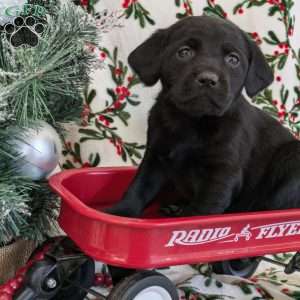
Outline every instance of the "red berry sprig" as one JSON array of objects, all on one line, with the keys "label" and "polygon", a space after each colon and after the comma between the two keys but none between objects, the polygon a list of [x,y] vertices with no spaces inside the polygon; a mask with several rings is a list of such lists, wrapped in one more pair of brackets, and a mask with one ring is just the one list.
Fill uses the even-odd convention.
[{"label": "red berry sprig", "polygon": [[105,273],[96,273],[95,275],[94,284],[95,286],[99,286],[110,287],[112,286],[112,280],[111,276]]}]

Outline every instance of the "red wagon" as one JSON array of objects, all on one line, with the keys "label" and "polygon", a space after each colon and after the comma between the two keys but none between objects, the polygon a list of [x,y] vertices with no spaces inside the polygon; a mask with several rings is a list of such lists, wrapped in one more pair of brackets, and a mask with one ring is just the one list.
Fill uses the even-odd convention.
[{"label": "red wagon", "polygon": [[[111,206],[119,200],[133,178],[137,169],[130,167],[119,168],[96,168],[65,171],[52,177],[50,181],[50,186],[63,200],[60,214],[59,223],[68,236],[77,246],[81,250],[71,251],[66,242],[56,242],[49,253],[48,258],[53,259],[57,265],[64,265],[60,268],[70,277],[71,270],[74,278],[74,271],[70,266],[78,265],[75,274],[79,277],[78,264],[81,272],[86,273],[92,263],[90,258],[103,262],[109,265],[121,268],[139,270],[122,281],[114,288],[108,298],[96,293],[99,299],[136,300],[161,300],[178,299],[175,288],[169,280],[157,272],[140,270],[152,270],[182,264],[193,264],[201,262],[214,262],[213,267],[215,271],[247,277],[254,272],[260,259],[266,254],[295,251],[300,250],[300,209],[193,217],[167,218],[159,217],[159,200],[146,210],[144,217],[140,219],[125,218],[106,214],[101,211],[107,207]],[[62,298],[62,292],[57,290],[64,285],[61,283],[52,288],[46,285],[49,291],[49,297],[44,299],[84,299],[76,297]],[[297,270],[299,257],[297,253],[289,263],[284,266],[287,273]],[[39,273],[47,274],[40,280],[42,286],[53,277],[53,264]],[[78,284],[85,285],[83,295],[87,290],[89,283],[82,283],[87,275],[79,280]],[[31,297],[24,298],[24,291],[22,299],[36,299]]]}]

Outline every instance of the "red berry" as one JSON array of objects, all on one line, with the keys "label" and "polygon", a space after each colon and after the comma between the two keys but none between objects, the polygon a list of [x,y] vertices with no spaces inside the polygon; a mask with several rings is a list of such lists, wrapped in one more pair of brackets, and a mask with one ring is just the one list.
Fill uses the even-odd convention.
[{"label": "red berry", "polygon": [[285,10],[285,5],[284,4],[280,4],[279,7],[280,10],[283,11]]},{"label": "red berry", "polygon": [[118,99],[121,101],[122,101],[126,98],[125,97],[124,95],[120,95]]},{"label": "red berry", "polygon": [[282,80],[281,76],[276,76],[276,81],[280,82]]},{"label": "red berry", "polygon": [[13,298],[11,297],[13,296],[7,293],[3,292],[4,293],[0,293],[0,300],[12,300]]},{"label": "red berry", "polygon": [[128,76],[127,80],[129,81],[127,82],[131,82],[133,79],[133,77],[132,76]]},{"label": "red berry", "polygon": [[121,149],[120,145],[118,145],[116,146],[117,150],[117,154],[120,155],[121,155],[122,151],[122,147]]},{"label": "red berry", "polygon": [[13,289],[10,285],[6,283],[6,284],[3,285],[1,289],[1,292],[4,293],[9,294],[7,295],[12,295],[14,290]]},{"label": "red berry", "polygon": [[256,39],[258,37],[258,33],[256,32],[254,32],[250,35],[252,35],[252,38]]},{"label": "red berry", "polygon": [[278,100],[274,100],[272,101],[273,105],[277,105],[278,104]]},{"label": "red berry", "polygon": [[288,293],[289,291],[289,289],[288,288],[285,288],[281,289],[281,292],[284,293]]},{"label": "red berry", "polygon": [[126,9],[127,8],[128,8],[130,1],[129,0],[125,0],[122,4],[122,7]]},{"label": "red berry", "polygon": [[122,70],[120,68],[116,68],[114,72],[115,72],[115,75],[121,75],[122,74]]},{"label": "red berry", "polygon": [[122,89],[122,93],[125,94],[128,92],[128,88],[124,86],[120,89]]},{"label": "red berry", "polygon": [[117,87],[115,90],[117,94],[120,94],[121,92],[121,87]]},{"label": "red berry", "polygon": [[111,276],[107,275],[105,275],[104,278],[104,285],[108,287],[110,287],[112,284],[112,280]]},{"label": "red berry", "polygon": [[122,106],[121,105],[120,101],[116,101],[114,104],[114,108],[117,109],[118,109]]},{"label": "red berry", "polygon": [[106,53],[105,52],[101,52],[100,55],[101,58],[105,59],[106,57]]},{"label": "red berry", "polygon": [[281,43],[278,45],[280,49],[284,48],[284,43]]},{"label": "red berry", "polygon": [[24,276],[26,273],[28,269],[27,266],[24,266],[20,268],[17,272],[17,276],[20,275],[20,276]]},{"label": "red berry", "polygon": [[105,277],[104,274],[100,273],[96,273],[95,276],[94,282],[95,286],[99,286],[103,285],[105,281]]},{"label": "red berry", "polygon": [[288,56],[289,52],[289,49],[285,49],[284,53],[285,51],[285,55],[286,53]]},{"label": "red berry", "polygon": [[80,3],[82,6],[87,6],[89,4],[89,0],[81,0]]},{"label": "red berry", "polygon": [[284,104],[281,104],[280,107],[281,109],[285,110],[286,109]]},{"label": "red berry", "polygon": [[243,14],[244,12],[245,11],[241,8],[239,8],[238,11],[239,14]]},{"label": "red berry", "polygon": [[98,117],[100,121],[104,121],[105,119],[106,118],[102,115],[98,115],[100,116]]},{"label": "red berry", "polygon": [[35,262],[36,261],[41,260],[43,260],[45,256],[43,252],[39,252],[41,253],[37,253],[34,257]]},{"label": "red berry", "polygon": [[286,113],[284,111],[280,111],[279,113],[278,111],[278,115],[281,119],[282,118],[284,117]]},{"label": "red berry", "polygon": [[228,14],[225,12],[223,12],[223,17],[226,18],[227,18]]},{"label": "red berry", "polygon": [[84,164],[83,162],[82,168],[87,168],[91,167],[90,163],[89,162],[85,162]]},{"label": "red berry", "polygon": [[18,281],[15,279],[14,279],[10,281],[10,286],[13,290],[17,290],[18,289],[20,285]]},{"label": "red berry", "polygon": [[[45,253],[48,252],[51,246],[51,244],[48,244],[44,246],[42,251]],[[89,109],[89,107],[86,103],[86,107],[88,107]]]},{"label": "red berry", "polygon": [[279,55],[279,51],[275,50],[274,53],[275,56]]},{"label": "red berry", "polygon": [[16,278],[16,279],[18,283],[22,283],[24,279],[24,276],[20,275],[19,274]]}]

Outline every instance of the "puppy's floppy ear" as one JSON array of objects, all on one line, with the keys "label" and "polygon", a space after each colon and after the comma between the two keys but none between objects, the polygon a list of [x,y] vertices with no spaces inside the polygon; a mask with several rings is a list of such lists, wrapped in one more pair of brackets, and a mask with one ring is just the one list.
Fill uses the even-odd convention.
[{"label": "puppy's floppy ear", "polygon": [[148,39],[134,50],[129,56],[128,60],[129,64],[132,68],[138,75],[142,82],[150,86],[155,84],[159,80],[160,74],[160,68],[161,60],[163,49],[165,45],[166,35],[166,30],[158,30]]},{"label": "puppy's floppy ear", "polygon": [[252,97],[271,84],[274,79],[273,71],[272,71],[259,47],[253,41],[246,37],[249,48],[249,52],[250,52],[248,72],[245,82],[245,86],[247,94]]}]

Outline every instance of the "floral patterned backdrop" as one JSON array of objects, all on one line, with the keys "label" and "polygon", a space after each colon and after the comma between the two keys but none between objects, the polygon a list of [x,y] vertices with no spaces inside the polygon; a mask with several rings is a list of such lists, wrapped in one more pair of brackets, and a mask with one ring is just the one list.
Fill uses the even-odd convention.
[{"label": "floral patterned backdrop", "polygon": [[[148,111],[152,105],[159,88],[159,84],[151,88],[143,86],[128,66],[127,57],[131,51],[157,29],[167,27],[179,19],[192,15],[210,14],[231,20],[245,30],[261,48],[275,75],[274,83],[253,100],[254,104],[272,115],[291,130],[297,138],[300,134],[300,1],[286,0],[120,0],[78,0],[82,6],[97,17],[99,23],[112,14],[119,18],[111,31],[105,35],[99,49],[91,48],[106,67],[95,71],[92,84],[86,88],[84,108],[81,115],[81,124],[79,128],[75,125],[70,127],[71,134],[66,142],[64,154],[64,168],[96,166],[129,165],[138,164],[142,158],[145,144]],[[300,299],[299,278],[282,276],[283,272],[268,265],[262,265],[257,274],[248,282],[226,277],[217,280],[197,274],[182,290],[185,294],[182,299],[270,299]],[[276,257],[282,260],[289,256],[285,255]]]},{"label": "floral patterned backdrop", "polygon": [[80,128],[72,128],[72,134],[66,144],[66,148],[64,152],[66,168],[76,167],[138,164],[143,154],[148,111],[152,104],[159,89],[159,85],[150,88],[143,86],[129,68],[127,61],[128,54],[158,28],[167,27],[179,19],[191,15],[211,14],[231,20],[247,32],[250,36],[262,49],[269,63],[274,70],[275,80],[271,86],[255,98],[253,102],[271,114],[281,122],[292,130],[298,138],[300,131],[299,112],[300,104],[300,28],[297,16],[300,12],[300,1],[284,0],[181,0],[100,0],[96,1],[81,0],[81,5],[94,14],[98,14],[100,24],[105,15],[116,14],[119,18],[117,24],[104,38],[100,49],[92,49],[104,63],[106,67],[97,71],[93,75],[93,82],[87,89],[85,96],[85,103]]}]

